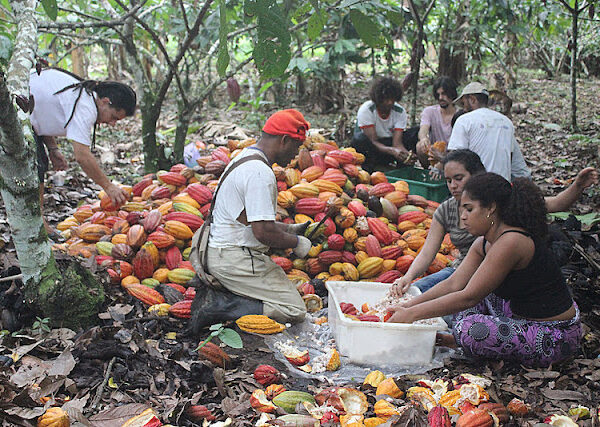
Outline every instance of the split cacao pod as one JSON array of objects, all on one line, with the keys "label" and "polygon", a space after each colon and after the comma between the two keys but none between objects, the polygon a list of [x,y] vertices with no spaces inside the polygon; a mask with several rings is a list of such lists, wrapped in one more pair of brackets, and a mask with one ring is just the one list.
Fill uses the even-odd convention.
[{"label": "split cacao pod", "polygon": [[70,422],[68,414],[65,411],[58,407],[51,407],[46,410],[46,412],[38,418],[37,427],[70,427]]}]

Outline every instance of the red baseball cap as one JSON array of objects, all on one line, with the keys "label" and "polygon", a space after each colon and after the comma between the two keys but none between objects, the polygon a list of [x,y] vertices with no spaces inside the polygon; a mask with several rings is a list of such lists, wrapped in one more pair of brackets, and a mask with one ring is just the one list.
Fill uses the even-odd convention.
[{"label": "red baseball cap", "polygon": [[272,135],[287,135],[293,138],[303,141],[306,139],[306,133],[310,128],[310,124],[305,119],[302,113],[294,109],[287,109],[276,112],[268,118],[262,130],[266,133]]}]

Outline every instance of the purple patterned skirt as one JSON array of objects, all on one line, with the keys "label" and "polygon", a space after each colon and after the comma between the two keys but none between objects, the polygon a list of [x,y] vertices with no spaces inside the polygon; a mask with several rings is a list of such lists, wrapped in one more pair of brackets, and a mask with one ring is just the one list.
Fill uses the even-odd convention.
[{"label": "purple patterned skirt", "polygon": [[513,318],[509,303],[494,294],[490,294],[473,308],[458,313],[454,319],[453,334],[458,345],[464,349],[466,355],[471,356],[514,361],[529,367],[546,367],[553,363],[563,360],[578,353],[580,345],[582,332],[579,309],[574,302],[576,313],[572,319],[560,321],[536,321],[517,318]]}]

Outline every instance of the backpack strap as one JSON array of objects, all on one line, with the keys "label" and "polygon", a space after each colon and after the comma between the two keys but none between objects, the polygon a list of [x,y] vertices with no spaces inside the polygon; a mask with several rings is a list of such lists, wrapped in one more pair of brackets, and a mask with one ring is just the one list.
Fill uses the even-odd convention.
[{"label": "backpack strap", "polygon": [[216,190],[212,199],[211,206],[209,212],[207,216],[207,220],[212,220],[212,214],[216,202],[216,198],[221,187],[223,182],[227,177],[236,167],[240,166],[245,163],[252,160],[257,160],[261,161],[267,165],[267,166],[271,167],[266,159],[262,156],[258,154],[253,154],[243,158],[238,161],[234,162],[224,173],[220,179]]},{"label": "backpack strap", "polygon": [[[209,212],[205,221],[210,225],[212,221],[212,214],[216,203],[216,199],[223,182],[227,177],[233,169],[249,161],[253,160],[257,160],[261,161],[270,167],[269,163],[264,157],[259,154],[253,154],[248,156],[247,156],[232,164],[224,173],[220,179],[219,183],[213,197],[209,211]],[[204,256],[202,262],[205,267],[207,265],[207,261],[208,251],[205,251]],[[207,245],[208,243],[208,236],[207,238]]]}]

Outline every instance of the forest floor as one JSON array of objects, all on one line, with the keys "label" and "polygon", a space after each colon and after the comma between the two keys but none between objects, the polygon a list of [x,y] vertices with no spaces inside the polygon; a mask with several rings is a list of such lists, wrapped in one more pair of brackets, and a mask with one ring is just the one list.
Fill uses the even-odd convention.
[{"label": "forest floor", "polygon": [[[33,317],[24,310],[16,315],[16,332],[0,338],[0,419],[3,425],[35,425],[35,420],[44,410],[37,397],[51,396],[66,409],[78,425],[119,426],[128,417],[140,412],[142,405],[151,406],[174,425],[195,425],[184,413],[185,406],[199,402],[207,405],[221,421],[230,416],[236,425],[254,425],[258,416],[249,408],[248,395],[257,387],[251,375],[257,364],[270,363],[286,373],[286,366],[276,359],[261,337],[243,334],[244,349],[227,349],[234,361],[234,369],[222,370],[198,359],[193,351],[199,339],[181,336],[186,323],[173,319],[150,319],[144,316],[144,307],[121,290],[107,285],[107,304],[97,326],[84,331],[32,328]],[[535,425],[551,414],[564,413],[575,404],[598,408],[600,401],[600,299],[598,225],[581,225],[572,219],[559,224],[568,237],[586,256],[574,249],[565,254],[568,263],[563,269],[581,309],[584,328],[582,352],[574,359],[548,369],[535,370],[508,363],[474,361],[460,357],[447,358],[442,366],[419,376],[403,375],[400,379],[413,386],[417,378],[455,377],[463,373],[479,374],[493,381],[487,389],[492,399],[507,404],[514,396],[523,399],[533,408],[528,417],[511,421],[512,425]],[[600,167],[600,105],[597,101],[598,80],[581,80],[578,85],[579,133],[570,132],[570,91],[567,77],[550,81],[532,73],[524,73],[518,88],[509,92],[514,102],[527,106],[526,113],[513,115],[517,138],[537,184],[550,196],[564,189],[581,168],[588,166]],[[139,117],[121,121],[114,128],[101,128],[97,140],[97,153],[105,170],[114,178],[130,183],[143,174],[142,151]],[[78,204],[93,200],[98,190],[75,165],[69,145],[62,143],[70,165],[64,185],[58,187],[52,172],[45,197],[46,215],[52,225],[70,215]],[[313,127],[332,131],[342,116],[352,118],[359,105],[367,98],[368,84],[360,81],[347,89],[346,113],[320,114],[314,105],[284,105],[302,110]],[[222,108],[204,108],[198,115],[197,124],[213,121],[240,124],[252,135],[258,133],[255,123],[269,114]],[[3,208],[0,203],[0,276],[10,275],[18,264]],[[598,213],[600,205],[600,185],[587,190],[572,210],[579,214]],[[286,388],[312,391],[326,384],[295,377],[287,371]],[[7,294],[8,287],[0,286],[0,307],[19,311],[23,304]],[[159,130],[168,138],[176,115],[168,107],[161,118]],[[429,88],[423,88],[417,108],[434,103]],[[189,136],[190,142],[199,139],[211,144],[211,139],[199,132]],[[37,395],[32,393],[31,383],[38,384]],[[217,99],[228,105],[223,91]],[[592,425],[592,420],[579,421],[580,425]]]}]

